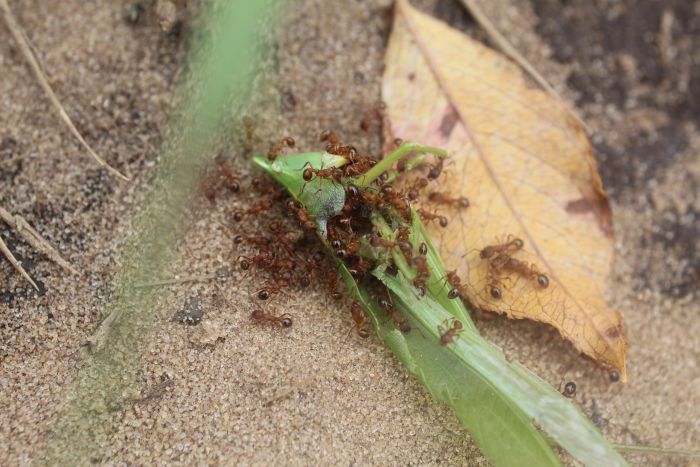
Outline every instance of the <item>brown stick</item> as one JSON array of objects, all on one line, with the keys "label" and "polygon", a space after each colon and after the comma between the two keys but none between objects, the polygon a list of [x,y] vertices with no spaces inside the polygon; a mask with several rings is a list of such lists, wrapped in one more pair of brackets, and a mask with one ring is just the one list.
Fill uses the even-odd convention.
[{"label": "brown stick", "polygon": [[18,215],[13,215],[0,206],[0,218],[6,223],[16,230],[19,235],[32,246],[71,274],[78,275],[78,271],[71,266],[68,262],[64,260],[56,250],[37,232],[29,224],[25,219]]},{"label": "brown stick", "polygon": [[19,273],[38,291],[40,290],[36,283],[33,280],[24,269],[21,264],[14,256],[7,246],[4,241],[0,237],[0,251],[8,260]]}]

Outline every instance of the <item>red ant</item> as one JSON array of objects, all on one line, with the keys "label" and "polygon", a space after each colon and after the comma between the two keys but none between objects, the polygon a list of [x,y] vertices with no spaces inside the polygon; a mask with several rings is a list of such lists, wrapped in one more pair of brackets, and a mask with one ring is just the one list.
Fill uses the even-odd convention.
[{"label": "red ant", "polygon": [[230,162],[220,157],[215,158],[216,166],[216,173],[213,175],[205,177],[202,181],[201,186],[205,196],[210,202],[214,202],[216,198],[217,192],[221,184],[235,193],[240,192],[240,174],[232,171]]},{"label": "red ant", "polygon": [[449,206],[456,207],[461,209],[465,209],[470,206],[470,202],[468,198],[464,197],[455,198],[440,192],[433,192],[429,194],[428,199],[432,202]]},{"label": "red ant", "polygon": [[379,299],[379,303],[387,312],[391,317],[401,332],[406,333],[410,331],[410,326],[404,317],[403,318],[400,314],[388,300],[384,298]]},{"label": "red ant", "polygon": [[417,211],[423,221],[429,222],[437,219],[440,226],[446,228],[448,224],[448,219],[445,217],[438,214],[432,213],[424,209],[420,208]]},{"label": "red ant", "polygon": [[438,326],[438,330],[441,334],[440,340],[440,344],[444,346],[448,344],[453,342],[458,332],[463,329],[463,324],[458,320],[452,318],[454,321],[451,327],[449,324],[450,319],[445,320],[442,325]]},{"label": "red ant", "polygon": [[383,199],[401,214],[406,220],[410,220],[411,216],[410,211],[410,206],[407,200],[403,197],[401,192],[396,192],[389,186],[385,186],[382,190],[382,195]]},{"label": "red ant", "polygon": [[364,338],[369,338],[369,333],[366,328],[366,319],[364,315],[363,311],[361,307],[358,303],[353,301],[351,308],[351,312],[353,320],[355,324],[354,328],[357,329],[357,333],[359,337]]},{"label": "red ant", "polygon": [[420,191],[425,188],[428,184],[428,180],[423,178],[418,178],[411,187],[408,191],[408,196],[409,200],[414,201],[418,199],[420,195]]},{"label": "red ant", "polygon": [[286,313],[280,316],[276,316],[270,313],[266,312],[261,309],[255,309],[251,315],[251,319],[256,322],[261,323],[265,322],[286,327],[291,327],[293,323],[292,319],[290,315]]},{"label": "red ant", "polygon": [[356,158],[351,158],[351,163],[346,165],[343,170],[346,177],[355,177],[361,175],[365,173],[376,164],[376,161],[367,156],[364,156]]},{"label": "red ant", "polygon": [[303,170],[303,179],[308,182],[312,179],[314,175],[321,178],[330,179],[340,183],[343,176],[343,170],[338,168],[333,167],[325,169],[314,169],[309,167]]},{"label": "red ant", "polygon": [[350,261],[348,265],[349,271],[355,280],[359,280],[366,275],[367,272],[376,265],[372,262],[367,260],[360,256],[352,256]]},{"label": "red ant", "polygon": [[417,287],[421,287],[426,285],[426,281],[430,278],[430,272],[429,272],[427,260],[424,255],[421,254],[413,258],[412,264],[416,267],[417,271],[416,277],[413,281],[413,284]]},{"label": "red ant", "polygon": [[530,280],[535,280],[541,288],[547,288],[549,284],[549,278],[538,270],[534,264],[529,265],[526,263],[513,258],[509,258],[502,267],[506,270],[513,271]]},{"label": "red ant", "polygon": [[[487,246],[482,249],[479,256],[483,259],[487,259],[493,257],[496,253],[500,253],[510,251],[516,251],[522,249],[525,243],[519,238],[515,237],[511,240],[509,240],[502,244],[493,245]],[[511,237],[509,234],[509,238]]]},{"label": "red ant", "polygon": [[448,293],[448,298],[455,299],[460,296],[464,295],[461,289],[462,289],[461,278],[457,275],[456,271],[449,271],[446,277],[448,282],[452,287]]},{"label": "red ant", "polygon": [[334,299],[338,299],[342,298],[342,293],[336,290],[338,279],[338,272],[333,269],[328,269],[326,272],[326,277],[328,289],[331,291],[331,295]]},{"label": "red ant", "polygon": [[376,105],[370,110],[366,112],[363,118],[360,123],[360,128],[365,132],[369,130],[370,126],[374,121],[381,120],[384,116],[386,104],[381,102]]},{"label": "red ant", "polygon": [[370,238],[370,245],[373,247],[379,247],[390,248],[397,247],[403,251],[412,251],[413,248],[410,242],[407,241],[403,242],[395,242],[389,241],[383,238],[373,234]]},{"label": "red ant", "polygon": [[267,300],[274,294],[281,293],[284,288],[289,287],[292,279],[291,271],[287,270],[288,271],[278,271],[277,275],[277,280],[274,282],[265,286],[265,287],[257,292],[257,298],[261,300]]},{"label": "red ant", "polygon": [[317,225],[312,221],[311,221],[308,215],[298,202],[293,200],[289,200],[287,204],[288,209],[295,213],[297,217],[302,228],[311,231],[315,231]]},{"label": "red ant", "polygon": [[488,288],[491,296],[495,299],[502,299],[502,292],[500,288],[500,277],[503,266],[507,263],[510,258],[508,254],[500,254],[489,262],[488,281]]},{"label": "red ant", "polygon": [[274,160],[281,154],[282,150],[286,147],[291,148],[295,148],[295,141],[292,137],[288,136],[283,138],[270,148],[266,157],[270,160]]},{"label": "red ant", "polygon": [[439,158],[437,162],[434,165],[430,166],[430,169],[428,174],[427,177],[429,180],[436,180],[441,174],[443,167],[444,162],[444,158]]},{"label": "red ant", "polygon": [[321,134],[319,139],[322,143],[327,141],[326,152],[332,154],[342,156],[347,156],[350,161],[355,161],[358,154],[357,150],[354,146],[344,145],[343,146],[336,134],[333,130],[324,130]]}]

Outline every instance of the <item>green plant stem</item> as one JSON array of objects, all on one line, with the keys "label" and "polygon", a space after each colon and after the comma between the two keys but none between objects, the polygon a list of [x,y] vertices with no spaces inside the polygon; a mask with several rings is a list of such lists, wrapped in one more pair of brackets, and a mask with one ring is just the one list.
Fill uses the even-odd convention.
[{"label": "green plant stem", "polygon": [[386,172],[399,160],[404,156],[412,152],[417,152],[430,153],[442,158],[447,157],[447,152],[442,149],[434,147],[421,145],[409,142],[405,142],[400,146],[389,154],[373,167],[365,174],[359,177],[355,183],[359,188],[365,188],[377,179],[381,175]]}]

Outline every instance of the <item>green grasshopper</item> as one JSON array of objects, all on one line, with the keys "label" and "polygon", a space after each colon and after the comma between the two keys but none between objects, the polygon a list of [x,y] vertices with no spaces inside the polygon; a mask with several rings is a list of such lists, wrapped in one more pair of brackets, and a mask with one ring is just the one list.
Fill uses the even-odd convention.
[{"label": "green grasshopper", "polygon": [[[411,246],[426,245],[424,260],[427,265],[427,277],[423,277],[425,288],[414,284],[420,272],[399,247],[388,248],[388,254],[376,254],[364,237],[359,253],[372,260],[374,266],[364,278],[358,278],[341,259],[331,254],[351,296],[371,318],[378,336],[425,386],[435,398],[449,404],[486,456],[496,465],[561,465],[550,444],[552,440],[585,465],[626,465],[625,461],[589,420],[563,395],[518,363],[508,362],[500,349],[480,336],[463,303],[448,296],[450,287],[445,287],[445,268],[416,211],[409,205],[410,218],[391,207],[367,205],[364,211],[372,226],[372,233],[391,241],[396,240],[397,232],[407,230]],[[412,161],[420,161],[420,153],[429,153],[439,157],[446,157],[444,150],[405,142],[365,173],[354,177],[308,177],[312,171],[342,168],[352,162],[347,157],[323,152],[312,152],[280,157],[273,161],[255,156],[254,163],[263,169],[288,191],[309,219],[315,223],[318,236],[328,250],[333,251],[328,239],[328,227],[341,216],[350,191],[374,194],[380,190],[376,182],[381,176],[391,181],[397,174],[392,168],[399,159],[410,154],[416,155]],[[411,331],[403,332],[386,316],[387,303],[375,294],[377,281],[385,287],[392,305],[407,321]],[[445,337],[445,328],[455,328]]]}]

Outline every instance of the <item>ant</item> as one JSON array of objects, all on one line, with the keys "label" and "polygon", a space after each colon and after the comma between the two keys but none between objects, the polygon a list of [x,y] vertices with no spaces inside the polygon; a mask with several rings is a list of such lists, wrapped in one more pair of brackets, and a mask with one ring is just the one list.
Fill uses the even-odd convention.
[{"label": "ant", "polygon": [[330,179],[340,183],[343,176],[343,170],[338,168],[333,167],[325,169],[313,169],[311,166],[303,170],[303,178],[306,182],[311,181],[314,175],[321,178]]},{"label": "ant", "polygon": [[312,231],[316,231],[316,224],[311,220],[306,212],[299,203],[293,200],[288,200],[287,206],[297,217],[302,228],[306,230]]},{"label": "ant", "polygon": [[365,173],[376,164],[375,160],[367,156],[360,157],[354,158],[349,158],[351,163],[346,165],[343,170],[344,176],[349,177],[355,177],[361,175]]},{"label": "ant", "polygon": [[416,267],[417,271],[416,277],[413,281],[413,284],[418,287],[421,286],[425,286],[426,282],[430,277],[430,274],[426,257],[422,254],[414,257],[412,263]]},{"label": "ant", "polygon": [[215,201],[218,189],[222,185],[235,193],[240,192],[240,175],[232,170],[230,162],[220,157],[215,158],[216,170],[215,174],[207,176],[202,179],[201,186],[205,196],[212,203]]},{"label": "ant", "polygon": [[404,198],[400,192],[396,192],[389,186],[385,186],[382,190],[383,199],[401,214],[406,220],[410,220],[411,216],[410,211],[410,207],[408,201]]},{"label": "ant", "polygon": [[285,147],[291,148],[295,148],[295,141],[292,137],[288,136],[283,138],[271,147],[267,154],[267,158],[273,162],[281,153]]},{"label": "ant", "polygon": [[266,322],[271,324],[280,325],[283,327],[291,327],[293,323],[292,319],[290,315],[286,313],[280,316],[276,316],[270,313],[266,312],[261,309],[255,309],[251,315],[251,319],[256,322],[261,323]]},{"label": "ant", "polygon": [[500,286],[500,277],[503,267],[509,260],[510,256],[506,254],[500,254],[489,262],[488,279],[487,287],[492,298],[497,299],[497,300],[502,298],[502,292]]},{"label": "ant", "polygon": [[429,194],[428,199],[432,202],[449,206],[456,207],[460,209],[465,209],[470,206],[470,202],[468,198],[464,197],[455,198],[440,192],[433,192]]},{"label": "ant", "polygon": [[397,247],[403,251],[412,251],[413,247],[410,242],[406,241],[395,242],[389,241],[374,234],[370,238],[370,245],[373,247],[379,247],[390,248]]},{"label": "ant", "polygon": [[[491,245],[484,247],[480,252],[480,257],[483,259],[488,259],[492,257],[497,253],[512,251],[516,251],[522,249],[524,245],[522,239],[513,236],[512,240],[507,240],[504,244]],[[508,238],[511,238],[510,234]]]},{"label": "ant", "polygon": [[366,112],[363,118],[360,123],[360,127],[363,131],[367,132],[373,122],[384,118],[386,105],[384,102],[381,102],[376,105],[370,110]]},{"label": "ant", "polygon": [[448,344],[453,342],[458,332],[463,329],[463,324],[458,320],[451,318],[454,320],[452,326],[449,325],[450,319],[445,320],[442,325],[438,326],[438,330],[441,335],[440,340],[440,344],[444,346]]},{"label": "ant", "polygon": [[333,130],[324,130],[321,134],[319,138],[321,142],[327,142],[326,151],[331,154],[347,157],[351,163],[358,161],[358,151],[354,146],[342,144],[336,134]]},{"label": "ant", "polygon": [[410,201],[415,201],[419,198],[421,190],[425,188],[428,184],[428,180],[424,178],[418,178],[411,187],[408,191],[408,197]]},{"label": "ant", "polygon": [[448,293],[448,299],[455,299],[463,295],[462,290],[461,278],[457,275],[456,271],[449,271],[446,276],[447,281],[452,287]]},{"label": "ant", "polygon": [[448,224],[448,219],[444,216],[438,214],[432,213],[420,207],[417,211],[423,221],[429,222],[437,219],[440,226],[446,228]]},{"label": "ant", "polygon": [[353,301],[351,306],[351,310],[352,318],[355,323],[354,327],[357,331],[358,336],[364,339],[369,337],[369,333],[365,326],[367,321],[364,315],[363,311],[361,307],[358,303]]},{"label": "ant", "polygon": [[336,287],[338,280],[338,272],[333,269],[328,269],[326,272],[326,277],[328,289],[331,291],[331,296],[337,300],[342,298],[342,293],[338,291]]},{"label": "ant", "polygon": [[444,158],[439,158],[437,162],[434,165],[430,166],[430,169],[428,174],[427,177],[429,180],[436,180],[441,174],[443,167],[444,162]]},{"label": "ant", "polygon": [[367,272],[375,266],[374,263],[359,256],[352,256],[350,261],[348,265],[349,271],[355,280],[358,280],[365,276]]},{"label": "ant", "polygon": [[406,333],[410,331],[410,326],[404,317],[400,315],[400,314],[388,300],[382,297],[379,301],[380,306],[384,308],[394,321],[396,326],[398,327],[401,332]]},{"label": "ant", "polygon": [[547,288],[549,284],[549,278],[538,270],[534,264],[529,265],[526,263],[510,257],[503,267],[504,269],[515,272],[528,279],[536,281],[541,288]]}]

